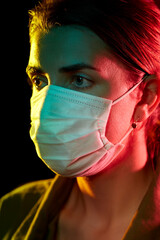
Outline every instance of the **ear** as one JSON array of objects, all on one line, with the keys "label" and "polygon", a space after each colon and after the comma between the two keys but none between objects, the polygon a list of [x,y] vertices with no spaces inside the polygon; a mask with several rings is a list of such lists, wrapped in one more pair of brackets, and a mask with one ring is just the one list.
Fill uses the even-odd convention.
[{"label": "ear", "polygon": [[154,111],[157,107],[160,102],[160,80],[156,79],[156,77],[152,75],[153,76],[149,76],[145,81],[143,92],[141,99],[136,106],[135,109],[133,116],[133,121],[136,122],[144,122]]}]

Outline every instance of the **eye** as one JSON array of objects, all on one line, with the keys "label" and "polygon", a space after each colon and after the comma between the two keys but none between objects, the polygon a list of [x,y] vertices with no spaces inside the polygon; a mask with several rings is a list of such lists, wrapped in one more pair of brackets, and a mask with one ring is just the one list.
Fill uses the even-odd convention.
[{"label": "eye", "polygon": [[93,82],[85,77],[84,76],[76,75],[74,77],[73,75],[72,82],[72,86],[76,89],[80,89],[78,90],[90,88],[93,84]]},{"label": "eye", "polygon": [[47,85],[48,85],[48,79],[47,81],[46,77],[42,76],[34,76],[32,79],[32,83],[35,85],[36,89],[40,91],[41,89]]}]

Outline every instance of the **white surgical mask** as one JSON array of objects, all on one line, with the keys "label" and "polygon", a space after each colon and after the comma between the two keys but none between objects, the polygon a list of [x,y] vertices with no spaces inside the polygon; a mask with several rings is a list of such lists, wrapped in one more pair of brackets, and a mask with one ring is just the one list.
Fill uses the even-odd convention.
[{"label": "white surgical mask", "polygon": [[52,85],[46,86],[40,91],[34,90],[31,100],[31,124],[30,135],[35,145],[36,149],[38,155],[51,170],[63,176],[72,177],[95,175],[103,170],[114,160],[124,147],[123,141],[133,129],[132,126],[123,137],[120,142],[114,145],[106,138],[105,133],[107,123],[110,112],[111,106],[117,103],[137,87],[142,81],[141,81],[133,87],[126,93],[115,101],[71,90],[57,86]]}]

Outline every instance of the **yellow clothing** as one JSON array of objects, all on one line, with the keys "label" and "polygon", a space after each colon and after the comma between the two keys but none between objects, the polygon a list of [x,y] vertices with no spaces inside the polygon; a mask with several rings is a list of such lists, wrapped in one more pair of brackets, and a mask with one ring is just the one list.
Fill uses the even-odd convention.
[{"label": "yellow clothing", "polygon": [[[59,213],[64,204],[68,197],[74,182],[74,180],[56,176],[55,179],[52,179],[39,181],[26,184],[23,186],[14,190],[3,197],[0,202],[0,240],[26,240],[55,239],[54,237],[56,234],[56,226],[58,218]],[[52,216],[49,215],[52,213]]]},{"label": "yellow clothing", "polygon": [[[75,179],[72,179],[56,176],[55,179],[44,180],[30,183],[19,188],[4,196],[1,200],[0,207],[1,207],[0,214],[0,240],[56,240],[57,227],[59,214],[69,196],[73,186]],[[132,222],[127,231],[123,240],[160,240],[160,176],[156,176],[148,190]]]}]

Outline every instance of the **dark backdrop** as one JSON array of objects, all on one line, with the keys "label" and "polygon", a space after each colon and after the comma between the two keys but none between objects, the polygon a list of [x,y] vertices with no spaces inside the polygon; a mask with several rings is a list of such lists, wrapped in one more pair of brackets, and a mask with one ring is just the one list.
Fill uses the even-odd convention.
[{"label": "dark backdrop", "polygon": [[13,6],[7,1],[5,5],[0,8],[6,13],[1,22],[1,65],[1,80],[0,84],[1,88],[1,128],[0,175],[0,197],[15,188],[27,182],[54,177],[54,175],[37,156],[32,142],[29,137],[30,119],[30,102],[31,90],[27,82],[27,77],[25,73],[25,69],[27,65],[29,54],[28,23],[28,11],[38,2],[34,0],[23,0],[16,3],[13,0]]}]

